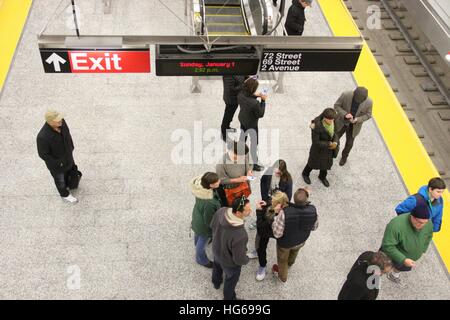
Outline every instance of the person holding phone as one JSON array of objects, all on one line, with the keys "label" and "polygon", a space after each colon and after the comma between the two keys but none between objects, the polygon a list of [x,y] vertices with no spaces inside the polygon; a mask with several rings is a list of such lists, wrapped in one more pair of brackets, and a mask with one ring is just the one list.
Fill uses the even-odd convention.
[{"label": "person holding phone", "polygon": [[333,159],[337,157],[339,142],[339,138],[335,131],[334,124],[337,114],[335,110],[331,108],[328,108],[323,111],[321,115],[314,119],[311,126],[312,138],[312,145],[310,151],[308,162],[302,173],[302,176],[306,184],[311,184],[310,174],[313,169],[320,170],[319,179],[325,187],[331,186],[326,178],[328,170],[330,170],[333,164]]},{"label": "person holding phone", "polygon": [[266,275],[267,257],[267,248],[270,238],[274,238],[272,227],[275,215],[279,214],[280,211],[288,206],[289,202],[287,195],[283,192],[277,191],[272,196],[270,204],[263,200],[259,201],[256,206],[257,224],[257,232],[255,240],[255,245],[259,262],[259,266],[256,275],[256,281],[262,281]]},{"label": "person holding phone", "polygon": [[[258,120],[263,117],[265,113],[267,95],[262,93],[256,93],[259,85],[258,80],[252,77],[251,77],[244,81],[242,92],[241,90],[238,96],[238,101],[240,106],[239,119],[241,126],[241,141],[246,141],[248,135],[250,138],[251,144],[250,153],[254,171],[262,171],[264,167],[258,164],[257,150],[258,142]],[[257,101],[259,97],[261,101]]]}]

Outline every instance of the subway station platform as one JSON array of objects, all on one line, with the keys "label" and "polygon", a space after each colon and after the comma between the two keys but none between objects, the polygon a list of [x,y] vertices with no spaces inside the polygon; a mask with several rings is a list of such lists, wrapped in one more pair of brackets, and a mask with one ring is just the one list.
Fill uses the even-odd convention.
[{"label": "subway station platform", "polygon": [[[220,127],[224,108],[221,80],[201,81],[202,93],[191,94],[189,77],[158,77],[154,74],[44,74],[36,37],[60,0],[44,0],[33,2],[0,97],[0,258],[0,299],[222,299],[222,291],[214,289],[210,280],[211,271],[196,264],[194,243],[189,230],[194,199],[187,185],[191,179],[215,168],[215,162],[195,163],[197,150],[194,137]],[[287,283],[281,284],[272,277],[269,266],[276,262],[275,242],[271,239],[268,250],[268,274],[264,281],[256,282],[257,258],[244,267],[237,288],[237,296],[247,299],[335,299],[353,263],[363,251],[379,249],[386,224],[395,216],[394,207],[408,195],[404,182],[374,119],[365,123],[345,167],[339,167],[337,159],[329,174],[330,188],[326,189],[317,178],[317,173],[312,173],[311,200],[318,210],[319,226],[299,254],[296,264],[290,269]],[[357,84],[351,73],[319,73],[306,72],[285,74],[285,94],[269,92],[267,111],[259,126],[271,133],[280,132],[280,158],[285,160],[294,179],[294,189],[305,186],[300,173],[306,163],[311,142],[309,122],[327,107],[331,107],[343,91],[354,89]],[[101,3],[84,0],[77,2],[83,14],[81,31],[93,34],[181,34],[186,26],[157,1],[116,1],[111,14],[103,14]],[[43,115],[48,108],[56,108],[64,113],[75,143],[74,158],[83,174],[79,189],[74,193],[80,200],[75,206],[63,203],[57,193],[50,175],[36,151],[36,136],[44,122]],[[433,244],[412,272],[402,274],[402,285],[396,285],[383,276],[379,299],[389,300],[418,299],[450,299],[449,275],[438,250]],[[304,36],[333,36],[322,7],[326,1],[315,2],[308,12]],[[190,157],[191,164],[174,162],[173,153],[179,142],[174,136],[192,137]],[[81,273],[81,288],[73,289],[68,283],[75,267]],[[170,1],[170,9],[180,17],[184,16],[184,1]],[[252,182],[252,205],[259,199],[259,178]],[[49,25],[49,33],[61,33],[64,23]],[[248,229],[249,251],[253,249],[256,231]],[[239,127],[236,114],[232,127]]]}]

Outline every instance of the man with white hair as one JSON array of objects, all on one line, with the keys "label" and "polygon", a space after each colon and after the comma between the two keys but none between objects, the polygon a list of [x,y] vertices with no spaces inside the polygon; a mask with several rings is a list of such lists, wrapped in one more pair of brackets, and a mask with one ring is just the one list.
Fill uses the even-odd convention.
[{"label": "man with white hair", "polygon": [[45,161],[46,165],[54,179],[56,187],[62,199],[70,203],[76,203],[78,200],[70,194],[67,185],[68,175],[74,165],[73,153],[74,147],[71,135],[62,113],[52,110],[46,111],[45,118],[46,122],[38,134],[37,139],[37,146],[39,157]]}]

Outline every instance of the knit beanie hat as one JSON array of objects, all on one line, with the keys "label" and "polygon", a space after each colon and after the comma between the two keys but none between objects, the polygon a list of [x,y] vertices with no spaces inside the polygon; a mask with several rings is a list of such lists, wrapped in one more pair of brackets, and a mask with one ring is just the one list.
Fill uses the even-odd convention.
[{"label": "knit beanie hat", "polygon": [[366,100],[368,96],[368,92],[367,88],[363,87],[357,87],[354,92],[353,98],[356,103],[361,103]]},{"label": "knit beanie hat", "polygon": [[416,205],[414,209],[411,211],[411,215],[419,219],[430,219],[430,210],[427,203],[426,202],[422,197],[417,197],[416,201]]}]

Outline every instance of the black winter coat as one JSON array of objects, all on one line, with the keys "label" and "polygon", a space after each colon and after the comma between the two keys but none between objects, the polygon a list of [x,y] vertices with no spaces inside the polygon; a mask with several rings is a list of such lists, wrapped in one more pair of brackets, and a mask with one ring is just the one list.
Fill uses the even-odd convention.
[{"label": "black winter coat", "polygon": [[273,234],[272,225],[274,218],[274,216],[269,218],[267,214],[269,205],[267,205],[261,210],[256,210],[256,214],[257,220],[256,222],[257,230],[258,235],[262,238],[274,238]]},{"label": "black winter coat", "polygon": [[264,116],[265,112],[265,101],[259,102],[256,96],[249,96],[243,92],[240,92],[238,96],[238,102],[240,106],[240,110],[238,118],[241,124],[246,130],[251,128],[256,129],[258,126],[258,120]]},{"label": "black winter coat", "polygon": [[338,300],[376,300],[379,292],[378,288],[369,289],[367,285],[368,280],[374,273],[367,273],[370,259],[374,252],[367,251],[360,255],[352,267],[342,288],[338,296]]},{"label": "black winter coat", "polygon": [[72,168],[74,164],[73,154],[74,146],[70,132],[65,120],[62,120],[61,133],[56,132],[48,123],[44,124],[37,136],[37,146],[39,157],[44,160],[48,169],[53,172],[65,172]]},{"label": "black winter coat", "polygon": [[238,101],[237,97],[240,91],[241,91],[242,85],[246,77],[242,76],[236,76],[232,75],[234,76],[223,76],[223,88],[224,86],[223,99],[226,105],[237,105]]},{"label": "black winter coat", "polygon": [[[260,188],[262,200],[268,203],[269,199],[270,201],[269,194],[271,186],[272,176],[268,170],[262,177],[261,180]],[[292,180],[290,181],[280,181],[278,188],[278,190],[285,193],[290,201],[292,197],[293,182]]]},{"label": "black winter coat", "polygon": [[[312,131],[312,144],[309,155],[308,164],[312,169],[327,170],[331,169],[333,163],[333,159],[337,154],[339,146],[339,139],[336,133],[331,137],[325,128],[322,122],[323,118],[322,115],[314,119],[315,128]],[[338,142],[338,147],[335,151],[328,148],[330,142]]]},{"label": "black winter coat", "polygon": [[306,21],[304,9],[301,4],[297,0],[293,0],[291,6],[288,11],[286,19],[285,28],[288,34],[294,36],[300,36],[303,34],[305,21]]}]

